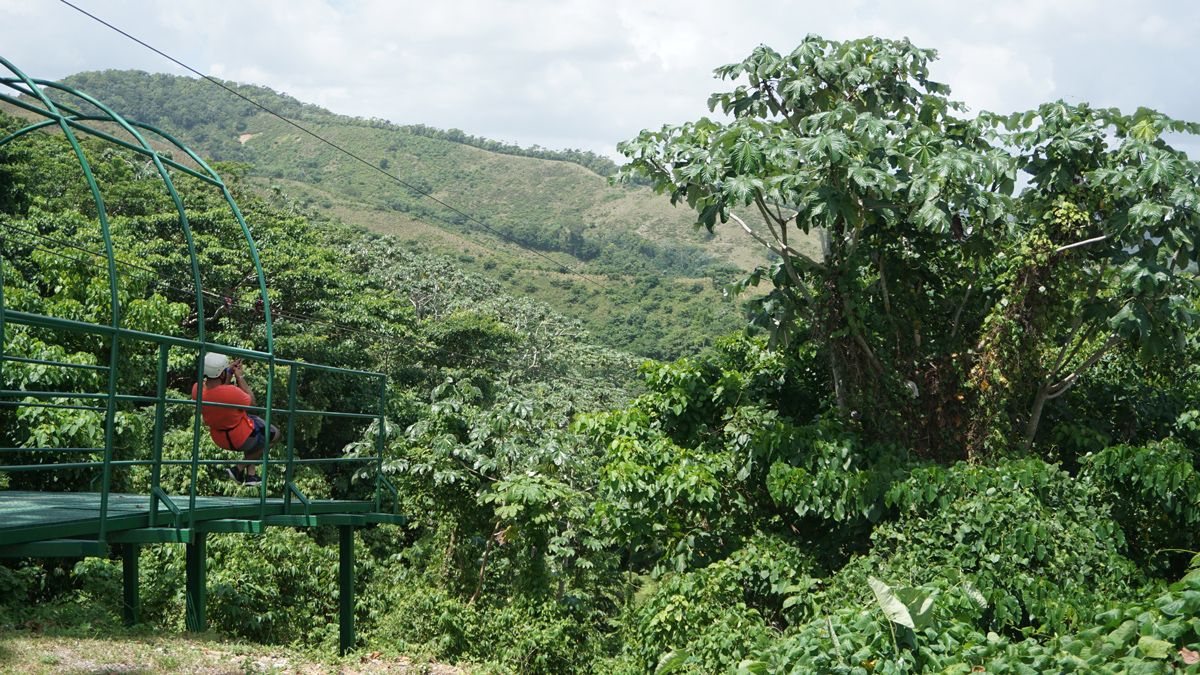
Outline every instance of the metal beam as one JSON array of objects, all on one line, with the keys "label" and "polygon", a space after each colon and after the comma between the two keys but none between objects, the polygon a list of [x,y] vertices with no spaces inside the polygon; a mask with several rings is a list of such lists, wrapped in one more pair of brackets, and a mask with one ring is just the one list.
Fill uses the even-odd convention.
[{"label": "metal beam", "polygon": [[349,526],[361,526],[367,524],[362,514],[320,514],[318,515],[270,515],[262,519],[263,525],[274,526],[313,527],[326,525]]},{"label": "metal beam", "polygon": [[16,558],[33,557],[62,557],[66,558],[103,557],[108,555],[109,549],[105,542],[93,540],[65,539],[53,539],[8,546],[0,547],[0,557]]},{"label": "metal beam", "polygon": [[138,568],[139,566],[140,546],[134,542],[122,546],[123,588],[123,615],[126,626],[132,626],[141,622],[140,605],[139,578]]},{"label": "metal beam", "polygon": [[108,541],[115,543],[140,544],[163,543],[191,543],[193,539],[193,530],[184,528],[150,527],[111,532],[108,537]]},{"label": "metal beam", "polygon": [[342,524],[339,528],[339,654],[344,655],[353,649],[355,641],[354,612],[354,527]]},{"label": "metal beam", "polygon": [[203,632],[206,628],[206,534],[201,532],[196,534],[192,543],[186,545],[186,613],[185,622],[187,630],[193,632]]},{"label": "metal beam", "polygon": [[194,525],[193,530],[199,533],[262,533],[264,525],[261,520],[235,519],[220,519],[199,522]]}]

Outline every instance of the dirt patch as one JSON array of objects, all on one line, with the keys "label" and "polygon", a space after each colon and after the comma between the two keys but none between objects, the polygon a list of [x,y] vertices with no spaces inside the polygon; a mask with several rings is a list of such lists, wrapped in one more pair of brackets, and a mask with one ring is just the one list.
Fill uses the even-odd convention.
[{"label": "dirt patch", "polygon": [[251,133],[245,133],[238,136],[238,141],[240,144],[244,144],[251,139],[256,136],[261,134]]}]

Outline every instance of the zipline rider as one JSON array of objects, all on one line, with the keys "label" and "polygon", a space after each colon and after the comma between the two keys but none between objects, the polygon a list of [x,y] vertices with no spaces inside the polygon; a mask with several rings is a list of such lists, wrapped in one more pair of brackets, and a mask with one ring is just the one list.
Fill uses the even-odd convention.
[{"label": "zipline rider", "polygon": [[[265,420],[240,409],[217,406],[202,405],[202,419],[209,429],[211,438],[219,448],[242,453],[245,460],[260,460],[267,446]],[[210,402],[246,406],[254,406],[255,400],[254,395],[244,377],[242,360],[238,358],[231,362],[225,354],[209,353],[205,355],[203,404]],[[226,470],[233,480],[243,485],[260,485],[261,480],[257,473],[257,464],[250,464],[243,468],[236,465]],[[271,443],[277,442],[280,430],[274,425],[270,425]],[[196,397],[197,389],[194,384],[192,392],[193,401]]]}]

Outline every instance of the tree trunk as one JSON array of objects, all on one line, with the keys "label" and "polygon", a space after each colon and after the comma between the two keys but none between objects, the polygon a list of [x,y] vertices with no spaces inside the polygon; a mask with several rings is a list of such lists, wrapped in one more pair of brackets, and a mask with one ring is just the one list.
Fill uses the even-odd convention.
[{"label": "tree trunk", "polygon": [[829,355],[831,376],[837,412],[841,415],[845,415],[849,414],[849,407],[845,385],[844,376],[841,365],[833,349],[829,349]]},{"label": "tree trunk", "polygon": [[1049,398],[1049,394],[1051,386],[1050,382],[1045,382],[1039,388],[1032,406],[1029,419],[1026,425],[1024,440],[1024,449],[1027,453],[1032,447],[1044,408],[1045,404]]}]

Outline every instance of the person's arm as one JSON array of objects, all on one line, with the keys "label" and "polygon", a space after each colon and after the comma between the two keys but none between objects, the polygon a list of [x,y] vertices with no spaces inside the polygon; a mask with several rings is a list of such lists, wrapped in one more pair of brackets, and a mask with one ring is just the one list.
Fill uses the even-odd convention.
[{"label": "person's arm", "polygon": [[249,401],[248,405],[252,406],[255,405],[255,399],[253,391],[250,388],[244,377],[244,365],[240,358],[233,362],[231,366],[237,387],[243,391],[249,397]]}]

